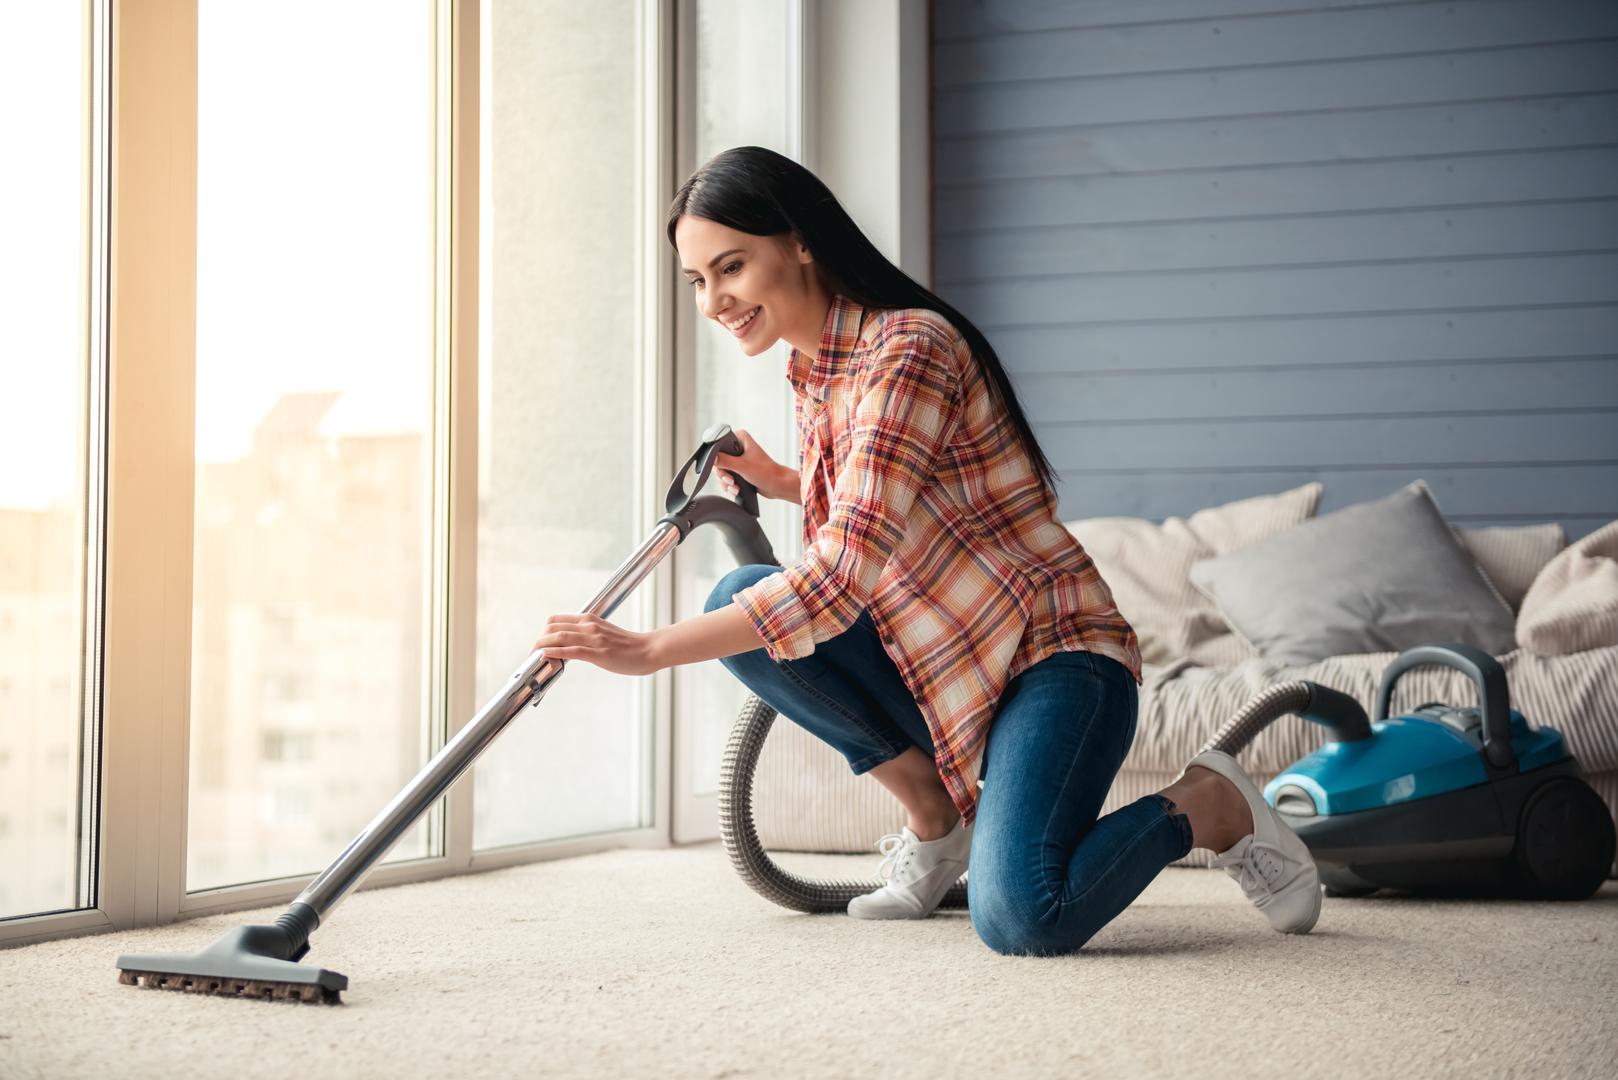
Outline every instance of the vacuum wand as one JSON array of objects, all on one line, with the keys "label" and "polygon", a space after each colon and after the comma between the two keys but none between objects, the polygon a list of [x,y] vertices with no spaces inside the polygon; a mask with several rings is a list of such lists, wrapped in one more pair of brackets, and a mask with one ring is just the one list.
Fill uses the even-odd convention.
[{"label": "vacuum wand", "polygon": [[[536,649],[509,679],[504,690],[492,699],[445,745],[351,843],[347,849],[292,902],[308,906],[322,922],[371,867],[459,777],[525,707],[538,704],[564,668],[565,660],[545,658]],[[607,618],[680,540],[675,525],[662,521],[643,545],[614,574],[611,580],[581,612]]]},{"label": "vacuum wand", "polygon": [[[374,865],[484,751],[525,707],[538,704],[566,664],[535,649],[501,689],[412,779],[321,874],[298,895],[274,924],[238,927],[198,954],[121,955],[117,961],[121,983],[194,992],[337,1003],[348,978],[338,973],[297,963],[309,949],[309,937]],[[744,450],[728,425],[719,424],[704,433],[702,446],[686,463],[666,494],[666,513],[640,547],[623,563],[581,612],[606,618],[697,525],[709,522],[719,526],[734,555],[741,561],[775,561],[759,524],[756,488],[739,476],[737,499],[686,494],[684,484],[693,467],[699,469],[694,491],[700,491],[711,472],[717,452],[739,456]]]}]

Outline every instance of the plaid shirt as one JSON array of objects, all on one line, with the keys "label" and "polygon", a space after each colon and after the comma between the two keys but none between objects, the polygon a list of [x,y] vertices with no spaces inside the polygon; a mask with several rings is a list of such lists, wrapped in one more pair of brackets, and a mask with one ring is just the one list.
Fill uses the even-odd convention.
[{"label": "plaid shirt", "polygon": [[983,753],[1002,692],[1011,678],[1054,652],[1088,651],[1114,658],[1141,681],[1139,643],[1091,560],[1057,516],[1056,496],[1040,479],[967,343],[944,316],[926,309],[871,309],[836,294],[814,358],[792,349],[788,377],[796,393],[796,423],[803,439],[801,477],[805,554],[801,561],[735,594],[775,661],[799,658],[849,628],[867,607],[893,661],[926,719],[941,779],[968,824],[974,820]]}]

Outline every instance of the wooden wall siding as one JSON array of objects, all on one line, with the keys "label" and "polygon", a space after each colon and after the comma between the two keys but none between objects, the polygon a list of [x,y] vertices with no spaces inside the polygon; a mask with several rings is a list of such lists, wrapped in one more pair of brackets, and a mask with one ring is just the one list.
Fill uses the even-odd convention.
[{"label": "wooden wall siding", "polygon": [[1318,479],[1325,483],[1322,512],[1386,494],[1419,476],[1428,480],[1448,518],[1469,526],[1560,520],[1574,538],[1618,517],[1618,4],[1607,0],[1456,0],[1392,3],[1283,0],[933,0],[934,285],[994,342],[1061,480],[1063,518],[1124,514],[1157,519]]}]

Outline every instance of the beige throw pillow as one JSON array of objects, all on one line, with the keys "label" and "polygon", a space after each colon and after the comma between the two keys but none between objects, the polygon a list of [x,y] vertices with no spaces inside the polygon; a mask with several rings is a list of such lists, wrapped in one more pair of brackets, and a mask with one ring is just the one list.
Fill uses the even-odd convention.
[{"label": "beige throw pillow", "polygon": [[1559,522],[1524,526],[1490,527],[1479,528],[1452,527],[1467,551],[1514,611],[1518,611],[1529,588],[1548,563],[1567,546],[1566,533]]},{"label": "beige throw pillow", "polygon": [[1122,614],[1135,628],[1145,663],[1166,664],[1190,653],[1196,646],[1231,632],[1211,600],[1190,584],[1190,567],[1198,560],[1226,554],[1282,533],[1315,515],[1324,486],[1318,481],[1283,492],[1240,500],[1197,511],[1188,518],[1169,517],[1160,524],[1141,518],[1117,517],[1081,519],[1065,523],[1095,563]]},{"label": "beige throw pillow", "polygon": [[1618,644],[1618,521],[1614,521],[1571,544],[1547,564],[1524,596],[1516,627],[1516,643],[1534,653],[1547,656],[1562,655]]}]

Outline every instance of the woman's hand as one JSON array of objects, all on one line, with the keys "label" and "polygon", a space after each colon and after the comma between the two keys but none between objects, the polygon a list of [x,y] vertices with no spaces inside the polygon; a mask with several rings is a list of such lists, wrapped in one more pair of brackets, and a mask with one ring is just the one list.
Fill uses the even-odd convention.
[{"label": "woman's hand", "polygon": [[716,455],[717,471],[721,488],[726,494],[734,496],[738,489],[733,476],[739,476],[751,482],[763,497],[797,502],[799,477],[795,471],[774,461],[752,438],[745,430],[736,429],[732,432],[743,445],[742,455],[730,455],[721,451]]},{"label": "woman's hand", "polygon": [[654,655],[656,632],[642,633],[625,630],[595,615],[581,613],[552,615],[546,622],[544,631],[534,644],[534,648],[543,650],[546,657],[561,660],[582,660],[617,674],[646,675],[661,669]]}]

